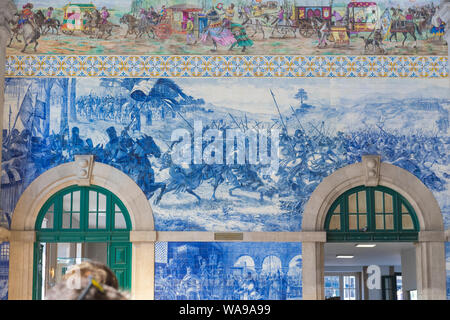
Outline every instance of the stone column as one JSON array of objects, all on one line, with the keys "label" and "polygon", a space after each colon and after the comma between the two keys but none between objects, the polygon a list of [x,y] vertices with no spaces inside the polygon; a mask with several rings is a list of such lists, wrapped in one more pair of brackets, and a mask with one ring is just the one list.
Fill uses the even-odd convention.
[{"label": "stone column", "polygon": [[416,245],[416,266],[417,280],[418,300],[446,300],[446,272],[445,249],[445,232],[433,231],[421,231],[419,234],[419,241]]},{"label": "stone column", "polygon": [[10,233],[10,259],[8,300],[32,300],[33,278],[33,270],[35,231],[14,231],[13,229]]},{"label": "stone column", "polygon": [[156,232],[152,231],[130,231],[130,240],[132,243],[132,267],[131,298],[135,300],[154,300],[154,280],[155,271],[154,267],[155,261],[155,250]]},{"label": "stone column", "polygon": [[303,299],[306,300],[324,300],[324,242],[302,242],[302,254],[303,264],[302,277]]}]

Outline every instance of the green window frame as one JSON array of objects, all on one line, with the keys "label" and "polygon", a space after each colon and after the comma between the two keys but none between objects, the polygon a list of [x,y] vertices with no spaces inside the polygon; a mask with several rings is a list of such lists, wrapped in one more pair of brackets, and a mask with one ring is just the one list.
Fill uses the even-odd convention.
[{"label": "green window frame", "polygon": [[90,186],[71,186],[59,191],[48,199],[39,212],[35,223],[36,239],[34,253],[34,264],[33,299],[40,299],[40,286],[42,279],[40,273],[42,261],[42,249],[40,243],[45,242],[75,242],[79,243],[90,242],[107,242],[107,256],[108,266],[116,273],[121,289],[128,290],[131,286],[131,246],[129,234],[132,228],[131,220],[126,208],[120,199],[108,190],[98,186],[92,185]]},{"label": "green window frame", "polygon": [[412,207],[406,199],[394,190],[382,186],[372,187],[358,186],[347,191],[337,198],[328,211],[325,221],[324,228],[327,232],[327,241],[331,242],[372,241],[414,241],[418,240],[419,223],[416,215]]},{"label": "green window frame", "polygon": [[131,228],[131,221],[128,213],[122,202],[112,193],[105,189],[98,186],[71,186],[60,191],[48,199],[40,211],[36,220],[35,228],[37,241],[48,242],[71,242],[76,241],[81,242],[128,241]]}]

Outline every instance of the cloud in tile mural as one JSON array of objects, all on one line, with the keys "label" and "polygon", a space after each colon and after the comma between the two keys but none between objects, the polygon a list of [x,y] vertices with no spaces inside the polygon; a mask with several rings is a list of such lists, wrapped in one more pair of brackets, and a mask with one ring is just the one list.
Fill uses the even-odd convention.
[{"label": "cloud in tile mural", "polygon": [[[94,154],[95,160],[115,167],[130,176],[142,190],[152,206],[156,230],[179,231],[300,231],[304,206],[317,186],[324,178],[340,168],[360,161],[363,154],[380,154],[384,161],[406,169],[417,177],[431,190],[438,201],[447,227],[450,221],[449,183],[449,109],[450,99],[447,80],[393,79],[214,79],[110,78],[6,78],[1,184],[2,224],[7,226],[19,197],[27,186],[44,171],[74,159],[75,154]],[[186,156],[183,161],[178,161],[180,154]]]},{"label": "cloud in tile mural", "polygon": [[115,1],[97,0],[89,3],[60,0],[15,0],[19,15],[8,19],[12,33],[7,51],[9,55],[19,54],[92,55],[100,54],[113,55],[222,55],[226,54],[315,55],[442,55],[447,53],[447,45],[444,37],[445,21],[432,18],[439,8],[439,0],[405,1],[382,0],[369,2],[343,0],[323,0],[245,1],[166,0],[162,1],[136,0]]}]

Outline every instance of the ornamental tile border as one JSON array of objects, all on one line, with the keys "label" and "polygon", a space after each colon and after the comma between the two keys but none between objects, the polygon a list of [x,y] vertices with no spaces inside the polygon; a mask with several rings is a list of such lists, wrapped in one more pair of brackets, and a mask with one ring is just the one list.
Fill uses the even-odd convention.
[{"label": "ornamental tile border", "polygon": [[36,55],[14,56],[6,56],[6,77],[164,77],[173,78],[196,77],[231,78],[235,77],[260,78],[268,77],[275,78],[307,78],[311,77],[330,78],[444,78],[448,76],[448,56],[442,56],[95,56],[72,56]]}]

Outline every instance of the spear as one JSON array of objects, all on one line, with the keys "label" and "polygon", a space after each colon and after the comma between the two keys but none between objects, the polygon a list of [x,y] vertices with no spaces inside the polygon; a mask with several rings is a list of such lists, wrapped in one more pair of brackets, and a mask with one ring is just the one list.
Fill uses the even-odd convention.
[{"label": "spear", "polygon": [[306,133],[303,127],[300,122],[300,121],[297,116],[292,106],[290,106],[294,116],[297,120],[300,126],[300,127],[304,133]]},{"label": "spear", "polygon": [[278,105],[276,101],[275,96],[271,89],[270,88],[270,92],[274,101],[276,107],[279,115],[280,117],[281,122],[283,126],[287,133],[287,128],[284,122],[280,111]]},{"label": "spear", "polygon": [[228,113],[230,117],[231,117],[234,122],[238,127],[242,132],[243,130],[242,129],[233,116],[229,113]]}]

